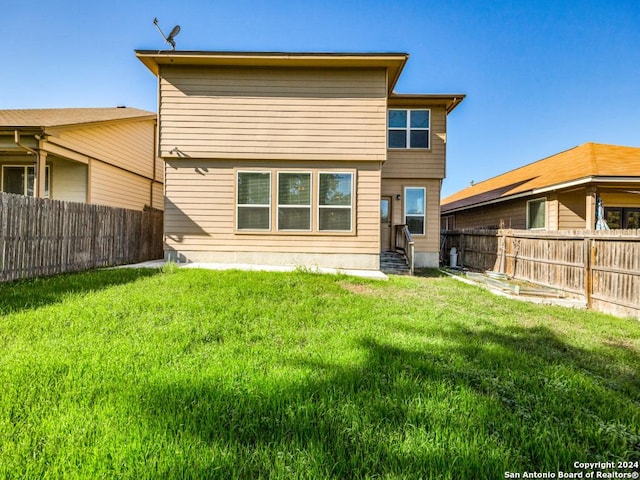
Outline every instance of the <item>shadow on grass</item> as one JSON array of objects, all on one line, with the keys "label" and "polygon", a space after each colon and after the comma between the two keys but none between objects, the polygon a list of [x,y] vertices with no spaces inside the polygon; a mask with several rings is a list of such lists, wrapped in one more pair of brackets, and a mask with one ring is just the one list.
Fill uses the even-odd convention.
[{"label": "shadow on grass", "polygon": [[121,268],[119,269],[105,269],[76,273],[63,274],[47,278],[16,281],[8,283],[0,283],[0,314],[4,314],[41,307],[59,302],[68,295],[83,294],[117,285],[127,284],[160,273],[158,269],[145,269]]},{"label": "shadow on grass", "polygon": [[[178,444],[189,437],[209,451],[199,461],[181,456],[159,470],[164,477],[180,477],[186,470],[191,478],[416,478],[485,479],[504,478],[504,471],[572,471],[573,462],[583,458],[589,461],[640,460],[640,389],[636,370],[616,371],[621,352],[617,346],[594,352],[568,345],[547,328],[498,328],[476,332],[456,324],[440,329],[414,329],[410,334],[430,341],[428,348],[408,348],[363,337],[357,347],[366,360],[354,364],[338,365],[302,357],[287,368],[306,373],[291,380],[269,378],[269,373],[245,372],[210,381],[162,383],[136,394],[150,430]],[[636,352],[625,351],[626,364],[637,365],[640,360]]]}]

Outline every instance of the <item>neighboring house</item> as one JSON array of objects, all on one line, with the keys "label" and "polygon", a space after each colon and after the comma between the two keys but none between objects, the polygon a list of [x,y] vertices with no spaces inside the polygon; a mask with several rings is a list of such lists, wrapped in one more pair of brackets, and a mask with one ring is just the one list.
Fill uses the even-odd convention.
[{"label": "neighboring house", "polygon": [[138,109],[120,107],[116,108],[83,108],[0,110],[0,189],[5,192],[59,200],[105,205],[140,210],[147,206],[163,209],[163,167],[155,152],[156,114]]},{"label": "neighboring house", "polygon": [[409,55],[405,54],[270,53],[151,51],[136,51],[137,56],[159,79],[159,154],[166,163],[165,235],[167,257],[185,261],[313,266],[349,269],[378,269],[381,250],[394,248],[394,225],[409,224],[415,244],[417,266],[437,266],[439,254],[439,205],[441,182],[445,174],[446,116],[461,102],[465,95],[399,95],[392,91]]},{"label": "neighboring house", "polygon": [[612,229],[640,229],[640,148],[591,143],[587,143],[468,187],[442,200],[441,211],[443,229],[487,228],[538,229],[555,230],[595,229],[597,218],[597,203],[599,198],[604,208],[604,218]]}]

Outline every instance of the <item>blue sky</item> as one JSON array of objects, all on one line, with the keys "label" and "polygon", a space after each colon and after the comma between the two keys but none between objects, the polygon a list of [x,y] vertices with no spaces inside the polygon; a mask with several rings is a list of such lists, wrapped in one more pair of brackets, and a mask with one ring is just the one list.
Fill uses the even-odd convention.
[{"label": "blue sky", "polygon": [[2,0],[3,65],[0,69],[0,108],[94,107],[124,105],[156,111],[156,78],[134,57],[134,49],[167,49],[152,22],[156,16],[166,34],[178,23],[177,50],[217,50],[351,52],[408,52],[411,56],[396,89],[400,93],[466,93],[468,98],[449,116],[447,177],[443,186],[443,197],[482,180],[589,141],[640,147],[640,0],[526,1],[335,0],[271,1],[113,0],[106,2],[78,1]]}]

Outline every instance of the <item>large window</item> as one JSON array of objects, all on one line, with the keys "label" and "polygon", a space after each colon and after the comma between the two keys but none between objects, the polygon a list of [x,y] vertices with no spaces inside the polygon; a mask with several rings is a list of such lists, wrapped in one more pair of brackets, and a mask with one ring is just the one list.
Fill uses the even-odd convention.
[{"label": "large window", "polygon": [[426,200],[426,189],[423,187],[405,187],[405,222],[411,234],[425,235],[425,222]]},{"label": "large window", "polygon": [[[29,196],[34,196],[35,174],[34,166],[25,165],[15,166],[5,166],[2,166],[2,190],[3,192]],[[49,198],[49,166],[46,166],[45,183],[45,197]]]},{"label": "large window", "polygon": [[270,230],[271,220],[271,172],[237,172],[237,230]]},{"label": "large window", "polygon": [[296,230],[307,231],[311,230],[311,173],[284,172],[278,172],[278,230]]},{"label": "large window", "polygon": [[390,109],[388,112],[388,147],[400,149],[411,148],[430,148],[430,110],[416,110]]},{"label": "large window", "polygon": [[318,203],[319,209],[319,231],[351,231],[352,225],[352,209],[353,175],[350,173],[319,173],[319,199]]},{"label": "large window", "polygon": [[543,198],[539,199],[531,200],[527,202],[527,220],[526,218],[527,229],[544,229],[546,226],[546,200]]},{"label": "large window", "polygon": [[298,232],[323,233],[352,233],[354,229],[354,172],[334,172],[300,171],[270,169],[262,171],[236,171],[236,230],[244,232],[254,231],[292,233]]}]

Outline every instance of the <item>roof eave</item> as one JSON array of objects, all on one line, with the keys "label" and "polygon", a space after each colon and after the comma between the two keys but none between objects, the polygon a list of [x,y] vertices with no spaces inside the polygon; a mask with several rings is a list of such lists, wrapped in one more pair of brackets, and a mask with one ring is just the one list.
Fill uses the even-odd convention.
[{"label": "roof eave", "polygon": [[158,77],[161,65],[210,66],[285,67],[289,66],[310,67],[337,67],[386,68],[389,73],[388,92],[391,93],[396,84],[409,56],[407,53],[315,53],[293,52],[228,52],[206,51],[165,51],[135,50],[136,57],[154,74]]},{"label": "roof eave", "polygon": [[153,120],[157,119],[157,114],[152,114],[150,115],[146,115],[136,116],[121,118],[116,118],[101,120],[96,120],[83,122],[79,122],[63,124],[48,125],[41,127],[44,129],[60,129],[78,127],[85,127],[97,125],[102,125],[110,123],[127,121],[131,122],[136,121],[142,121]]},{"label": "roof eave", "polygon": [[34,135],[41,134],[45,131],[45,127],[30,126],[0,126],[0,135],[5,135],[9,134],[13,135],[16,130],[20,131],[21,134]]},{"label": "roof eave", "polygon": [[425,104],[426,105],[444,105],[447,114],[454,110],[466,97],[466,94],[459,93],[447,94],[401,94],[394,92],[389,96],[389,106],[404,106]]}]

